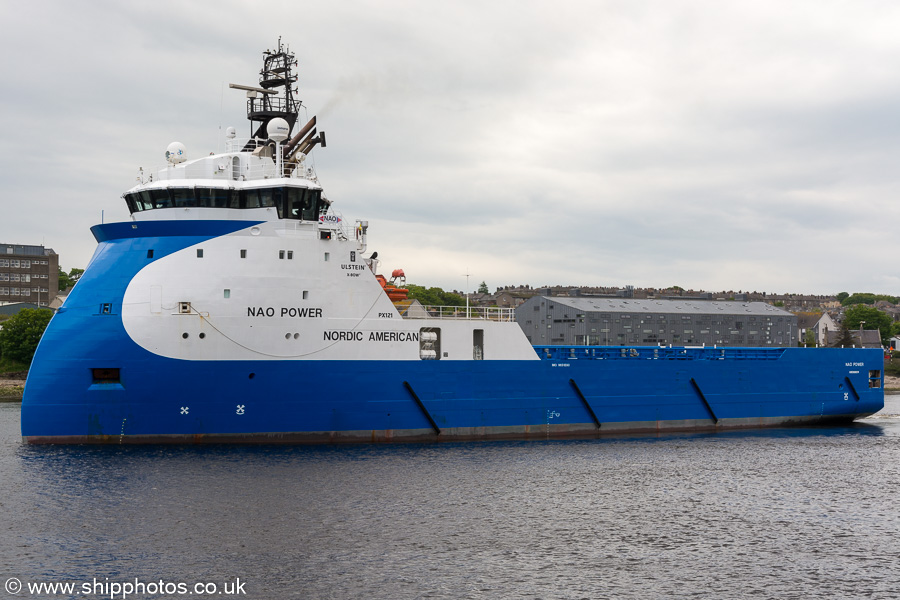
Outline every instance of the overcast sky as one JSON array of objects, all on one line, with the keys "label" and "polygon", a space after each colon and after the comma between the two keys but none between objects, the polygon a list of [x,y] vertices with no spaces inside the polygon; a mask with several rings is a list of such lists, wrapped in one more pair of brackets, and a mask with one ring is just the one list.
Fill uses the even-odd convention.
[{"label": "overcast sky", "polygon": [[275,1],[155,2],[0,1],[2,176],[0,180],[0,242],[52,246],[65,270],[86,265],[95,247],[90,225],[129,218],[121,193],[134,185],[139,168],[160,167],[169,142],[184,142],[190,159],[223,148],[222,133],[228,125],[249,136],[243,93],[226,88],[228,83],[257,84],[263,51],[283,39],[299,58],[300,96],[327,136],[328,147],[314,152],[316,170],[329,198],[346,219],[369,219],[369,251],[378,250],[384,272],[403,267],[410,282],[459,290],[485,281],[491,289],[512,284],[661,287],[807,293],[868,292],[900,294],[900,152],[900,2],[774,1],[394,2]]}]

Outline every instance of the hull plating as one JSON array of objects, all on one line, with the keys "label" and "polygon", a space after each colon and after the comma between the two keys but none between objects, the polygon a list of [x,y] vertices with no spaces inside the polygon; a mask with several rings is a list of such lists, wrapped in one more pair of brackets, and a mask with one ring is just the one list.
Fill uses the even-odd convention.
[{"label": "hull plating", "polygon": [[[86,272],[48,328],[40,344],[26,384],[22,408],[22,436],[32,443],[113,442],[282,442],[319,443],[567,437],[588,437],[613,433],[739,428],[849,420],[876,412],[884,406],[880,378],[883,365],[881,350],[796,348],[737,351],[626,349],[543,349],[529,360],[232,360],[184,360],[161,356],[131,339],[122,323],[121,308],[129,282],[149,263],[213,238],[239,234],[254,222],[214,221],[201,224],[162,222],[98,226],[93,230],[100,244]],[[94,379],[96,369],[118,369],[117,382]]]},{"label": "hull plating", "polygon": [[774,361],[659,360],[554,362],[321,361],[229,363],[176,361],[147,355],[117,358],[123,374],[121,384],[97,384],[90,382],[90,359],[68,359],[48,364],[29,377],[22,413],[22,435],[29,442],[361,442],[589,436],[611,433],[726,429],[849,420],[876,412],[884,405],[881,389],[869,389],[867,381],[856,381],[857,400],[841,370],[847,350],[795,350]]}]

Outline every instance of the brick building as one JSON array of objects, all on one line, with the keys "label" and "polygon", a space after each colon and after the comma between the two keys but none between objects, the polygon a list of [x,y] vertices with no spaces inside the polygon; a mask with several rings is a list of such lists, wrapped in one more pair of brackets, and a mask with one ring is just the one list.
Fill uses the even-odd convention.
[{"label": "brick building", "polygon": [[58,255],[51,249],[40,246],[9,244],[0,244],[0,303],[15,302],[27,302],[42,306],[48,306],[58,293],[59,271]]}]

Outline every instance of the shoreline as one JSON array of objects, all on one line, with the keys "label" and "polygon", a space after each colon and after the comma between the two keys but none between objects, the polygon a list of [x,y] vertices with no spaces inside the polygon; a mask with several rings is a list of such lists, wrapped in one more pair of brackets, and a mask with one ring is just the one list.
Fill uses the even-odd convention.
[{"label": "shoreline", "polygon": [[[25,378],[8,378],[0,375],[0,403],[4,403],[21,402],[25,383]],[[19,375],[17,372],[15,375]]]}]

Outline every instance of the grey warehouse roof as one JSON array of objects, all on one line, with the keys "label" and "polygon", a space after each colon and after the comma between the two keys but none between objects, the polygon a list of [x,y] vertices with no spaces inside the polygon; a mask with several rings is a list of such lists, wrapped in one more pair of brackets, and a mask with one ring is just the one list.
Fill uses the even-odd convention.
[{"label": "grey warehouse roof", "polygon": [[581,312],[637,312],[683,314],[747,314],[761,316],[794,316],[790,312],[763,302],[712,301],[698,300],[642,299],[571,297],[554,297],[544,296],[543,299],[570,307]]}]

